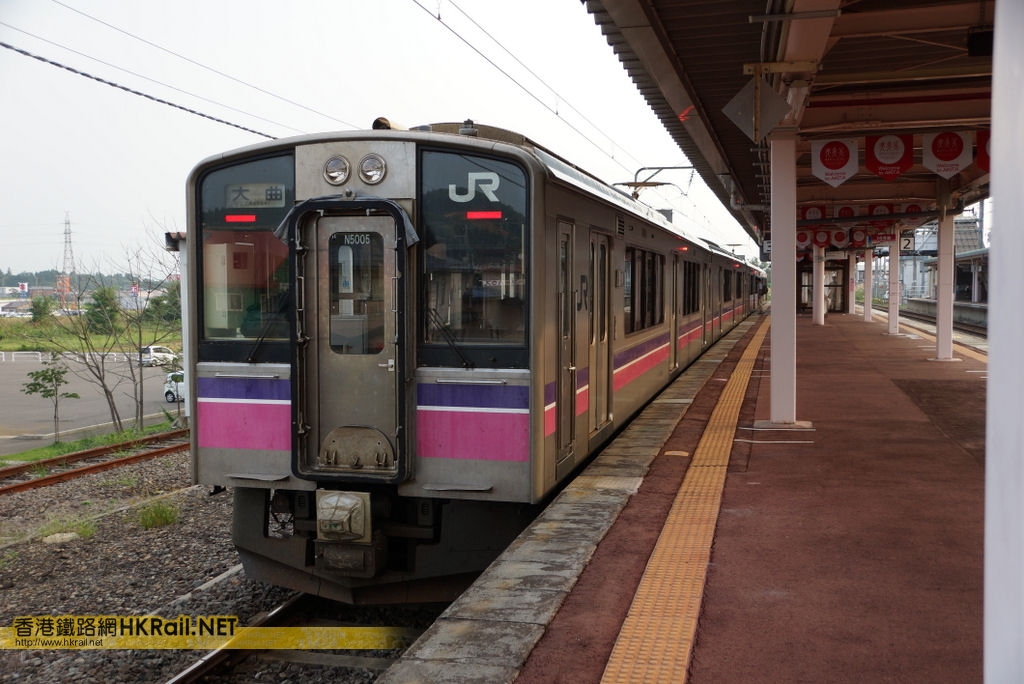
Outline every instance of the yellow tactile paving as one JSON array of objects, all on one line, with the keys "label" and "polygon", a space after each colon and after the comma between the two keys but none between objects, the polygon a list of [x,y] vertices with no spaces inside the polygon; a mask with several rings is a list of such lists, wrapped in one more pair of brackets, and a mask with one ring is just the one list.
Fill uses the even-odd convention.
[{"label": "yellow tactile paving", "polygon": [[611,684],[664,682],[674,684],[685,682],[695,636],[712,543],[739,412],[753,365],[768,329],[767,322],[762,322],[739,362],[712,413],[647,567],[606,667],[602,681]]}]

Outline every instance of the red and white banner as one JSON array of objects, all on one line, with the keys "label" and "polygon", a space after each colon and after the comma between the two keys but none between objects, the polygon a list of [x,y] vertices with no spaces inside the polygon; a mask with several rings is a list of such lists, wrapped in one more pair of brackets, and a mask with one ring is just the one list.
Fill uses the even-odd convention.
[{"label": "red and white banner", "polygon": [[812,236],[812,232],[809,230],[798,230],[796,234],[796,243],[797,249],[805,249],[811,244]]},{"label": "red and white banner", "polygon": [[874,174],[887,181],[895,179],[910,169],[913,164],[913,134],[897,135],[890,134],[881,136],[867,136],[865,146],[865,167]]},{"label": "red and white banner", "polygon": [[[900,204],[898,210],[902,214],[913,214],[923,212],[925,208],[921,205],[916,203]],[[916,218],[914,217],[904,217],[900,219],[900,223],[909,227],[916,227],[921,225],[926,221],[925,217]]]},{"label": "red and white banner", "polygon": [[857,207],[854,205],[834,205],[834,218],[851,218],[856,217],[859,213]]},{"label": "red and white banner", "polygon": [[825,219],[826,207],[823,205],[800,206],[800,219],[807,221],[821,221]]},{"label": "red and white banner", "polygon": [[942,177],[949,179],[971,164],[973,157],[972,141],[969,132],[944,132],[927,134],[923,136],[923,150],[922,161],[924,166]]},{"label": "red and white banner", "polygon": [[864,229],[856,228],[850,231],[850,244],[854,247],[864,247],[867,241],[867,234]]},{"label": "red and white banner", "polygon": [[976,136],[976,140],[977,150],[975,162],[979,168],[986,172],[990,172],[990,153],[991,131],[987,129],[982,129],[977,131]]},{"label": "red and white banner", "polygon": [[893,223],[893,219],[889,218],[893,213],[893,204],[874,204],[869,206],[869,215],[873,218],[870,222],[876,229],[885,228]]},{"label": "red and white banner", "polygon": [[833,187],[837,187],[854,176],[859,171],[857,140],[853,139],[839,139],[835,140],[819,141],[812,142],[811,148],[812,160],[812,174]]},{"label": "red and white banner", "polygon": [[830,231],[824,228],[819,228],[814,231],[813,238],[813,242],[816,246],[824,248],[830,244],[831,240],[831,236]]},{"label": "red and white banner", "polygon": [[831,242],[832,246],[840,249],[848,246],[850,242],[848,231],[839,229],[836,229],[831,231]]}]

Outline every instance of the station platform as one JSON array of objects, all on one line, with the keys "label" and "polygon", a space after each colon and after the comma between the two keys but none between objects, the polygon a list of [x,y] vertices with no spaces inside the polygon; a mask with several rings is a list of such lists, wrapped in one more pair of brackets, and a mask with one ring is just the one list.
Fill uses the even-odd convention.
[{"label": "station platform", "polygon": [[769,425],[769,316],[752,316],[694,365],[649,406],[377,682],[631,682],[982,682],[984,457],[986,360],[983,354],[956,345],[957,361],[933,361],[934,343],[915,333],[888,336],[884,322],[865,322],[861,316],[829,314],[823,327],[802,316],[797,319],[797,418],[806,428]]}]

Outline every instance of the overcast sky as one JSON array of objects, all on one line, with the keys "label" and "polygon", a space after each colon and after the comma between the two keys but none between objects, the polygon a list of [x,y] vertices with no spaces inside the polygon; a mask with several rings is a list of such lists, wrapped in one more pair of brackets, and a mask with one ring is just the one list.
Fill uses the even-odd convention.
[{"label": "overcast sky", "polygon": [[[258,0],[176,0],[169,2],[106,0],[0,0],[0,42],[145,94],[257,132],[251,132],[177,109],[0,47],[0,188],[0,272],[63,267],[65,215],[70,218],[74,254],[79,270],[121,271],[128,251],[162,245],[165,230],[185,230],[185,180],[192,167],[210,155],[280,136],[368,127],[377,115],[409,125],[466,119],[517,130],[611,183],[631,180],[640,166],[677,166],[689,163],[642,99],[580,0],[457,0],[304,0],[286,5]],[[685,171],[658,176],[679,186],[641,195],[655,208],[669,206],[721,244],[743,243],[738,252],[757,255],[752,243],[698,177]]]}]

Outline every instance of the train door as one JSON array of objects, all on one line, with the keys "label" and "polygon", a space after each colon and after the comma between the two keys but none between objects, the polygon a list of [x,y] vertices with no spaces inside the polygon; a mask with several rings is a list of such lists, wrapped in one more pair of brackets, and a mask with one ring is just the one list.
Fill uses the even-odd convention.
[{"label": "train door", "polygon": [[608,236],[592,232],[590,239],[590,255],[589,352],[588,374],[589,382],[589,427],[592,435],[611,422],[611,393],[610,370],[611,361],[610,271],[610,245]]},{"label": "train door", "polygon": [[298,373],[307,385],[300,393],[305,399],[304,413],[311,432],[299,468],[322,475],[340,474],[377,479],[393,479],[399,476],[403,368],[398,343],[402,316],[401,275],[404,270],[405,253],[399,246],[398,232],[405,228],[400,216],[368,205],[340,214],[314,214],[304,235],[305,256],[300,255],[298,291],[304,303],[298,314],[310,339],[300,360],[307,366]]},{"label": "train door", "polygon": [[723,269],[719,266],[712,263],[710,267],[710,279],[709,294],[711,301],[711,324],[710,342],[717,340],[720,336],[722,327],[722,313],[724,308],[723,293]]},{"label": "train door", "polygon": [[[557,293],[557,314],[558,338],[556,391],[557,437],[557,463],[571,465],[573,461],[575,440],[576,389],[575,338],[576,319],[573,292],[573,251],[574,225],[560,220],[558,226]],[[557,475],[562,473],[556,467]]]},{"label": "train door", "polygon": [[711,282],[711,265],[704,262],[701,266],[701,284],[702,296],[701,296],[703,316],[702,335],[702,346],[706,347],[712,338],[711,334],[713,325],[714,309]]},{"label": "train door", "polygon": [[672,254],[671,271],[670,296],[669,300],[670,310],[670,371],[679,367],[679,323],[681,319],[680,308],[682,304],[682,292],[680,268],[682,263],[677,252]]}]

